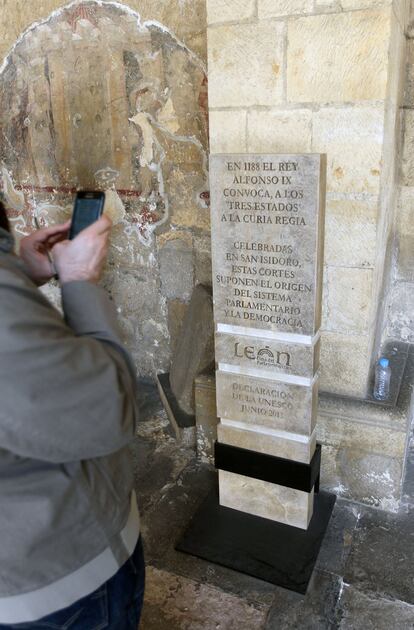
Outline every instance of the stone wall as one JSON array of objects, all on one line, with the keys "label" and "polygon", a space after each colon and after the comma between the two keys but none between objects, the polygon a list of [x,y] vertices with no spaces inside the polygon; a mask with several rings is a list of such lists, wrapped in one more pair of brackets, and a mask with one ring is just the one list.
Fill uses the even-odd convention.
[{"label": "stone wall", "polygon": [[[0,58],[6,58],[0,72],[1,177],[17,234],[33,229],[33,213],[45,222],[63,219],[70,211],[74,186],[106,187],[116,225],[105,282],[117,303],[125,337],[140,374],[148,376],[168,368],[171,354],[194,283],[211,283],[207,164],[206,5],[208,15],[210,104],[209,115],[211,152],[326,152],[328,156],[328,198],[326,224],[321,387],[327,393],[321,396],[317,437],[324,443],[323,484],[342,495],[393,510],[400,500],[407,443],[409,387],[399,408],[388,409],[362,402],[369,390],[370,371],[381,347],[389,341],[413,343],[414,233],[414,28],[409,25],[406,57],[407,0],[206,0],[129,0],[128,5],[109,2],[76,2],[65,8],[62,0],[4,0],[0,4]],[[404,59],[408,59],[404,100],[402,96]]]},{"label": "stone wall", "polygon": [[325,252],[321,390],[361,398],[368,394],[370,371],[375,355],[383,301],[387,243],[391,234],[395,188],[395,153],[405,40],[403,33],[408,12],[405,0],[396,2],[375,0],[300,0],[263,0],[227,1],[208,0],[209,78],[211,152],[322,152],[328,154],[328,184]]},{"label": "stone wall", "polygon": [[392,262],[390,289],[386,306],[387,310],[386,322],[383,339],[392,339],[414,345],[414,4],[412,2],[409,25],[407,31],[407,52],[406,77],[403,104],[401,114],[403,124],[401,138],[402,150],[399,154],[401,159],[398,164],[399,168],[399,189],[398,202],[395,225],[394,246],[394,254]]},{"label": "stone wall", "polygon": [[[207,159],[208,134],[205,10],[204,0],[163,1],[133,0],[127,5],[110,2],[75,2],[65,6],[58,0],[31,3],[6,0],[0,4],[0,57],[6,57],[0,71],[0,128],[2,139],[0,150],[1,179],[14,229],[18,237],[34,229],[34,215],[43,225],[66,219],[71,212],[75,188],[105,188],[114,225],[112,244],[104,283],[116,301],[125,339],[136,362],[139,375],[149,376],[168,368],[172,347],[195,283],[209,280],[209,222]],[[59,292],[51,285],[46,291],[53,297]]]},{"label": "stone wall", "polygon": [[[323,443],[322,484],[340,495],[389,510],[396,510],[400,504],[409,432],[412,382],[408,376],[395,408],[369,403],[373,364],[386,344],[412,338],[412,277],[413,234],[410,219],[414,205],[413,183],[414,149],[409,111],[405,112],[404,184],[400,195],[398,174],[401,149],[400,110],[403,100],[409,3],[405,0],[225,0],[207,0],[208,33],[210,129],[211,152],[327,152],[328,166],[321,366],[321,391],[317,424],[318,440]],[[414,83],[411,64],[404,106],[409,106]]]},{"label": "stone wall", "polygon": [[[405,283],[412,281],[410,209],[413,197],[410,131],[414,118],[405,110],[406,135],[398,225],[398,261],[391,276],[385,269],[393,256],[394,197],[393,174],[403,48],[402,26],[406,16],[406,0],[302,0],[295,2],[284,0],[208,0],[210,52],[210,119],[212,152],[241,151],[276,152],[327,151],[329,159],[321,387],[324,391],[364,398],[368,390],[370,370],[381,345],[388,337],[408,340],[413,331],[407,315],[413,302]],[[69,211],[72,196],[34,193],[32,186],[69,188],[78,185],[103,185],[91,176],[113,164],[123,165],[121,155],[137,161],[144,137],[156,146],[155,164],[168,154],[162,170],[168,208],[126,203],[126,196],[114,200],[118,207],[116,232],[106,284],[118,299],[127,342],[136,359],[139,373],[149,375],[166,368],[194,283],[211,281],[206,155],[207,143],[207,88],[205,79],[206,37],[206,2],[133,0],[127,4],[75,2],[69,19],[74,37],[88,36],[88,10],[100,11],[112,7],[104,38],[116,38],[118,15],[133,17],[132,28],[139,32],[138,19],[159,22],[148,28],[164,33],[162,69],[148,66],[142,84],[157,73],[158,89],[166,84],[174,97],[159,104],[144,101],[131,105],[138,83],[124,97],[119,147],[111,147],[109,162],[105,140],[86,165],[79,159],[99,129],[84,137],[82,120],[75,120],[80,104],[73,97],[72,123],[60,123],[61,145],[67,144],[68,127],[80,153],[75,160],[56,145],[54,119],[47,139],[50,148],[42,151],[46,132],[31,133],[30,120],[65,116],[64,103],[43,104],[37,113],[29,106],[37,100],[36,73],[42,72],[46,57],[56,63],[50,28],[61,28],[66,19],[50,14],[64,5],[60,0],[45,0],[40,3],[4,2],[0,5],[0,57],[4,57],[29,26],[37,24],[15,49],[31,56],[30,66],[18,55],[10,55],[1,75],[0,82],[10,108],[1,120],[8,129],[2,149],[3,181],[25,187],[25,210],[31,214],[34,203],[47,222],[64,215],[52,206]],[[122,178],[110,183],[116,190],[137,191],[143,177],[124,163]],[[59,161],[71,159],[69,178],[57,173],[39,179],[38,169],[50,169],[49,158],[51,151]],[[22,128],[29,140],[19,137],[28,155],[23,174],[12,160],[17,129]],[[414,82],[409,75],[404,107],[410,108]],[[147,196],[160,194],[160,181],[147,184]],[[14,209],[21,219],[21,196],[14,194]],[[98,98],[92,94],[81,107],[94,108]],[[67,59],[60,67],[67,81],[71,61]],[[191,67],[182,82],[182,56]],[[23,86],[29,102],[9,97],[21,92]],[[77,79],[88,83],[88,63]],[[125,69],[132,78],[137,71],[128,62]],[[189,50],[177,52],[180,40]],[[32,151],[40,165],[33,164]],[[147,116],[155,116],[155,127]],[[96,50],[93,44],[83,52]]]}]

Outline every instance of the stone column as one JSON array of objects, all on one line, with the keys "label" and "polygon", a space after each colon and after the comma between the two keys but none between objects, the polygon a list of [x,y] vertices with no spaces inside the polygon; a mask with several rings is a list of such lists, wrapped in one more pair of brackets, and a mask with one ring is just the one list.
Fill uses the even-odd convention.
[{"label": "stone column", "polygon": [[[218,439],[221,443],[310,465],[316,446],[315,431],[319,358],[319,330],[321,318],[321,304],[326,156],[315,155],[256,155],[214,155],[211,160],[211,186],[214,311],[216,326],[217,393]],[[308,492],[258,479],[248,471],[234,472],[219,470],[220,505],[306,529],[313,512],[313,490]]]}]

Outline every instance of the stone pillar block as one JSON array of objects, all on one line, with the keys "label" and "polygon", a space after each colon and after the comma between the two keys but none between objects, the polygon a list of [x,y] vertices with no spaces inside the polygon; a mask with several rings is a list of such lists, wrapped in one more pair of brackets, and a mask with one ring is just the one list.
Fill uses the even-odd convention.
[{"label": "stone pillar block", "polygon": [[213,185],[211,193],[212,203],[212,228],[214,237],[212,241],[215,318],[220,325],[233,325],[246,330],[263,330],[301,336],[300,341],[310,340],[319,330],[321,314],[322,269],[323,247],[325,162],[318,154],[277,156],[267,155],[212,156],[210,168]]},{"label": "stone pillar block", "polygon": [[238,110],[226,110],[222,111],[211,111],[209,120],[210,126],[210,149],[212,153],[242,152],[246,150],[246,112]]},{"label": "stone pillar block", "polygon": [[238,420],[248,425],[307,436],[311,435],[315,426],[317,409],[317,379],[313,379],[310,385],[297,385],[276,380],[260,379],[250,376],[229,372],[217,371],[216,378],[218,409],[218,416],[223,419]]},{"label": "stone pillar block", "polygon": [[273,106],[284,101],[284,72],[285,25],[281,22],[261,22],[254,23],[218,26],[210,26],[208,35],[209,77],[209,108],[234,107],[248,107],[254,105]]},{"label": "stone pillar block", "polygon": [[242,366],[246,371],[255,372],[266,377],[277,377],[278,373],[283,374],[285,378],[291,376],[291,382],[295,381],[294,377],[300,377],[296,381],[301,384],[308,385],[315,375],[319,366],[319,336],[314,336],[314,343],[305,344],[292,342],[288,338],[284,340],[250,335],[239,335],[229,332],[219,332],[224,328],[220,327],[216,335],[216,360],[218,364],[235,367]]},{"label": "stone pillar block", "polygon": [[313,507],[314,491],[307,493],[260,480],[229,472],[219,470],[219,486],[220,504],[227,507],[303,529],[307,529],[313,513]]},{"label": "stone pillar block", "polygon": [[[212,240],[214,311],[216,325],[217,403],[219,443],[308,465],[315,453],[319,352],[319,331],[321,316],[322,261],[324,214],[325,160],[320,154],[296,155],[214,155],[211,160]],[[313,511],[313,490],[309,493],[248,477],[248,471],[226,472],[220,470],[220,504],[306,529]]]},{"label": "stone pillar block", "polygon": [[[296,110],[252,111],[248,113],[247,122],[247,150],[250,152],[271,152],[282,151],[288,153],[310,152],[311,148],[311,141],[312,115],[311,111],[304,109],[294,109]],[[238,152],[234,148],[233,152]]]},{"label": "stone pillar block", "polygon": [[389,44],[393,14],[391,7],[386,7],[382,9],[310,16],[289,21],[288,33],[287,72],[287,96],[289,102],[351,102],[367,100],[380,100],[385,98],[387,89]]},{"label": "stone pillar block", "polygon": [[214,464],[214,445],[217,438],[217,427],[218,421],[216,403],[216,390],[214,373],[210,374],[200,374],[195,380],[196,427],[196,436],[197,454],[201,461],[207,463]]},{"label": "stone pillar block", "polygon": [[255,0],[207,0],[207,21],[209,25],[217,23],[221,23],[229,21],[234,22],[235,18],[240,21],[242,21],[250,18],[254,15],[255,9]]},{"label": "stone pillar block", "polygon": [[280,431],[273,431],[251,424],[245,424],[241,422],[221,419],[218,429],[218,439],[221,443],[230,445],[281,458],[309,464],[315,451],[316,443],[316,436],[315,432],[309,437],[303,436],[299,436]]}]

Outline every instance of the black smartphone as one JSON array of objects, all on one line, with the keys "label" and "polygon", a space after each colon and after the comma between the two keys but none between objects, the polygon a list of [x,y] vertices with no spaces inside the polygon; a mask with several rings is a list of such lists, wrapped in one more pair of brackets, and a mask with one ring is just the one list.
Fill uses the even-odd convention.
[{"label": "black smartphone", "polygon": [[100,218],[103,212],[105,197],[105,193],[97,191],[78,191],[76,196],[69,236],[69,239],[74,239],[81,231],[89,226]]}]

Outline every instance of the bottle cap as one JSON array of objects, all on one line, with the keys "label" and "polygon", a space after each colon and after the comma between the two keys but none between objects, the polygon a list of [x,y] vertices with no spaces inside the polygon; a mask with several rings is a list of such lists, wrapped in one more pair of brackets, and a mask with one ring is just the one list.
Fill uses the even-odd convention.
[{"label": "bottle cap", "polygon": [[382,357],[381,359],[380,357],[379,363],[381,367],[388,367],[389,365],[389,360],[386,358]]}]

